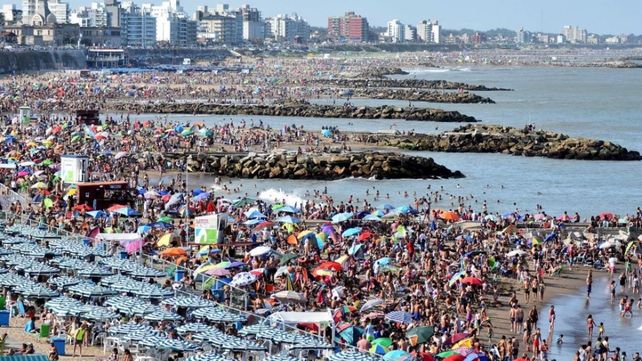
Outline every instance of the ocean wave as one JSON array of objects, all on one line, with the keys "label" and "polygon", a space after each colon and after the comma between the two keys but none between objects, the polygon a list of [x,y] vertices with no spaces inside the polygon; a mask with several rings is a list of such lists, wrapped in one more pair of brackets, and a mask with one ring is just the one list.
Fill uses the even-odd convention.
[{"label": "ocean wave", "polygon": [[280,203],[284,200],[287,205],[295,206],[296,205],[300,206],[306,202],[307,200],[299,196],[294,193],[287,193],[282,190],[281,189],[277,190],[273,188],[268,189],[260,192],[258,198],[266,202],[275,202]]},{"label": "ocean wave", "polygon": [[431,73],[445,73],[450,71],[452,69],[444,68],[422,68],[420,69],[410,69],[406,71],[411,74]]}]

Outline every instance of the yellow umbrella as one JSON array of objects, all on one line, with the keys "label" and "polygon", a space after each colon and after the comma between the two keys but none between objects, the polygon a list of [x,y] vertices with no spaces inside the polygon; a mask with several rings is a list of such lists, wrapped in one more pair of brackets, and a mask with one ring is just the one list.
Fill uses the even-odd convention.
[{"label": "yellow umbrella", "polygon": [[198,268],[194,271],[194,275],[196,275],[207,271],[213,269],[218,268],[216,264],[207,264]]},{"label": "yellow umbrella", "polygon": [[164,234],[157,242],[157,246],[169,246],[172,236],[171,232],[166,234]]},{"label": "yellow umbrella", "polygon": [[342,255],[342,256],[338,258],[333,262],[336,262],[340,264],[342,264],[350,257],[347,255]]},{"label": "yellow umbrella", "polygon": [[66,194],[68,196],[72,196],[76,194],[77,193],[77,189],[72,189],[74,188],[70,189],[69,189]]},{"label": "yellow umbrella", "polygon": [[300,240],[302,239],[309,234],[314,233],[312,230],[305,230],[301,232],[296,237]]},{"label": "yellow umbrella", "polygon": [[472,348],[472,338],[469,337],[462,340],[453,345],[452,350],[458,349],[461,348]]}]

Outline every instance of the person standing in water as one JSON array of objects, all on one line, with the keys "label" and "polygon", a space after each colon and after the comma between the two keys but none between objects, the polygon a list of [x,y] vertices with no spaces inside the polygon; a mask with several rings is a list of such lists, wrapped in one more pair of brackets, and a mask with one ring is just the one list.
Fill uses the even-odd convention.
[{"label": "person standing in water", "polygon": [[592,314],[589,314],[586,320],[587,325],[589,342],[592,340],[593,332],[593,330],[596,324],[592,316]]}]

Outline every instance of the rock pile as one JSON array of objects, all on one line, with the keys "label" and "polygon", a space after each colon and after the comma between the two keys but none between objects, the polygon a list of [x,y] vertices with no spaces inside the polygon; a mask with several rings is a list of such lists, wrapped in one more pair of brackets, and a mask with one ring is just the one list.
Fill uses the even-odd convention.
[{"label": "rock pile", "polygon": [[510,91],[511,89],[488,87],[481,85],[470,84],[458,82],[454,82],[443,80],[400,79],[372,79],[368,78],[352,79],[343,78],[341,79],[313,79],[312,81],[317,83],[333,85],[340,87],[351,88],[401,88],[424,89],[447,90],[452,90],[487,91]]},{"label": "rock pile", "polygon": [[358,77],[363,78],[385,78],[386,75],[405,75],[410,74],[398,67],[379,67],[377,68],[369,69],[359,74]]},{"label": "rock pile", "polygon": [[467,92],[446,92],[403,89],[371,88],[359,88],[354,91],[354,96],[358,97],[376,99],[398,100],[417,101],[435,102],[444,103],[496,103],[488,97],[482,97],[473,93]]},{"label": "rock pile", "polygon": [[[453,171],[437,163],[431,158],[416,157],[393,153],[374,153],[368,152],[341,154],[299,154],[280,152],[274,152],[266,154],[249,153],[245,154],[219,153],[203,153],[191,154],[188,159],[188,165],[193,169],[228,177],[267,179],[300,179],[333,180],[354,177],[385,179],[411,178],[413,179],[460,178],[464,176],[460,171]],[[184,158],[185,154],[165,154],[169,158]]]},{"label": "rock pile", "polygon": [[526,156],[538,156],[559,159],[597,160],[641,160],[640,152],[630,151],[619,145],[606,141],[581,138],[572,138],[567,135],[544,130],[530,130],[494,125],[476,125],[461,126],[450,132],[443,133],[439,135],[427,135],[399,138],[389,138],[379,142],[388,145],[396,146],[402,149],[453,152],[499,153]]},{"label": "rock pile", "polygon": [[474,117],[465,115],[458,112],[431,108],[425,108],[382,106],[373,107],[365,106],[358,107],[350,106],[319,105],[304,103],[297,103],[262,105],[239,105],[204,103],[113,103],[108,106],[109,110],[126,112],[145,113],[202,114],[233,115],[264,116],[312,117],[325,118],[385,119],[445,122],[478,122]]}]

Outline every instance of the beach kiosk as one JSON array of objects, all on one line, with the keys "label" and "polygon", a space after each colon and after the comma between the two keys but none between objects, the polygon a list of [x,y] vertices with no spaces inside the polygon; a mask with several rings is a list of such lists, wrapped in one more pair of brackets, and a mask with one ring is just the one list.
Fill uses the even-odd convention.
[{"label": "beach kiosk", "polygon": [[203,216],[194,218],[195,239],[195,243],[203,245],[213,245],[221,243],[223,240],[223,231],[226,225],[224,219],[217,214]]},{"label": "beach kiosk", "polygon": [[88,174],[87,170],[89,162],[89,157],[82,155],[61,155],[61,176],[63,183],[68,184],[75,184],[80,182],[84,182],[88,181]]},{"label": "beach kiosk", "polygon": [[31,110],[29,106],[21,106],[19,109],[19,118],[21,123],[29,123],[31,120]]}]

